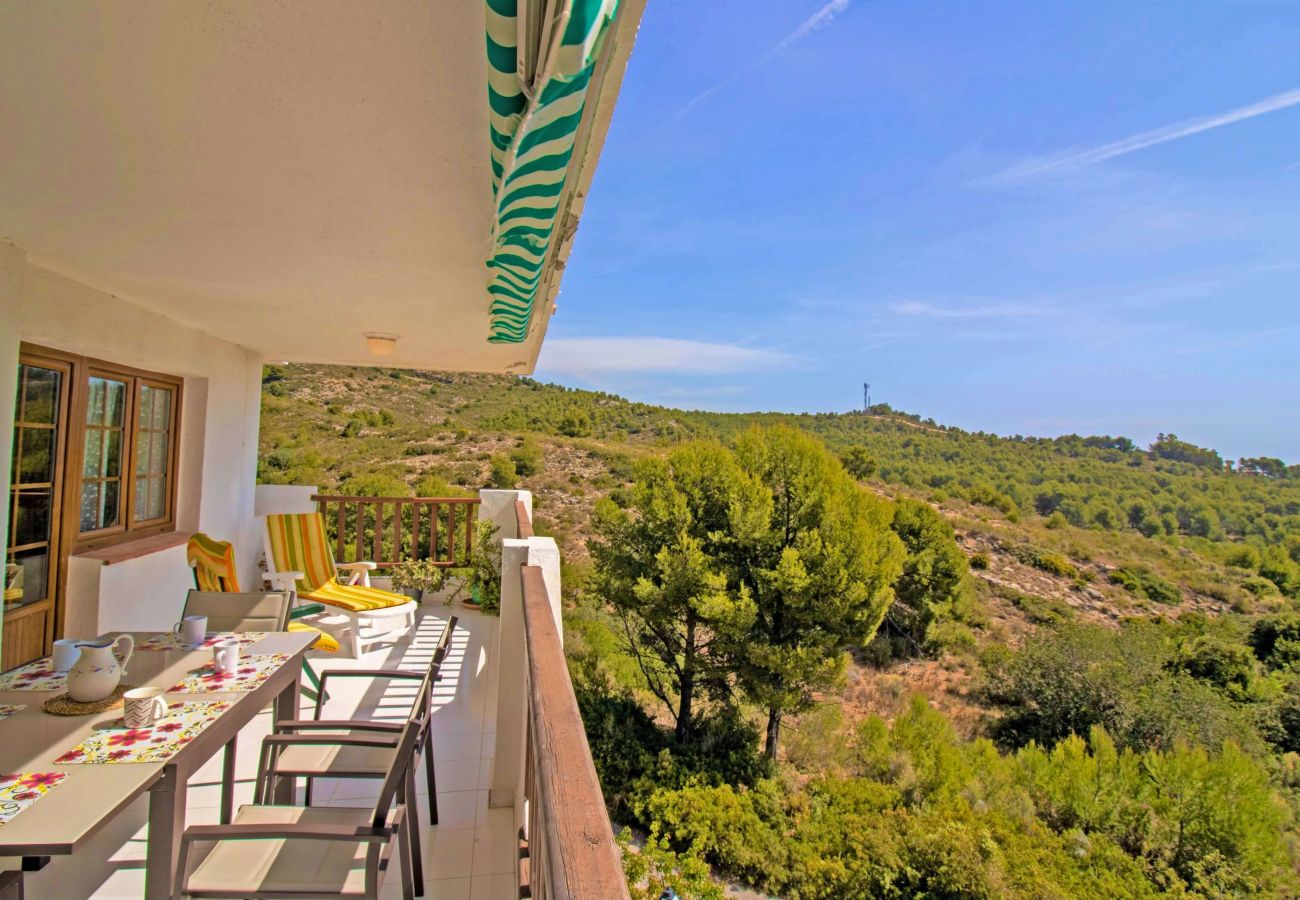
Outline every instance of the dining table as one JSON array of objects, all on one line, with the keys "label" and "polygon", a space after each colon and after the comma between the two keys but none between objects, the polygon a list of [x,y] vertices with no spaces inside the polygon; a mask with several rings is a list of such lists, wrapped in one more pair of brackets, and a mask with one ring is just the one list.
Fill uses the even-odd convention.
[{"label": "dining table", "polygon": [[[220,750],[224,750],[220,816],[223,823],[231,821],[237,737],[242,728],[267,707],[273,705],[275,719],[297,719],[300,701],[299,677],[304,655],[317,636],[311,633],[267,632],[241,652],[263,660],[257,683],[239,691],[221,691],[221,684],[203,684],[204,673],[210,673],[213,655],[209,646],[185,646],[161,633],[129,631],[136,645],[121,681],[138,687],[155,686],[165,689],[169,704],[204,704],[205,724],[166,758],[150,761],[73,762],[68,757],[82,753],[75,748],[103,743],[103,733],[123,730],[123,707],[89,715],[62,716],[44,712],[42,702],[64,692],[62,685],[49,690],[0,690],[0,773],[60,773],[61,779],[13,817],[0,824],[0,857],[21,858],[24,871],[39,870],[53,856],[75,854],[93,835],[147,791],[149,798],[145,897],[149,900],[173,897],[189,779]],[[276,785],[275,802],[292,803],[292,780]],[[123,632],[111,632],[100,639],[112,639]]]}]

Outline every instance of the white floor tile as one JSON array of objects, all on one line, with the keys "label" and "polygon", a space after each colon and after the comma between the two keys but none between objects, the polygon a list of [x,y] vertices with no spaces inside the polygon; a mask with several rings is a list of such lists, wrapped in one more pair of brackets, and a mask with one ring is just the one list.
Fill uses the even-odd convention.
[{"label": "white floor tile", "polygon": [[[426,891],[424,900],[469,900],[471,888],[471,877],[458,877],[457,878],[437,879],[426,881],[425,886]],[[515,900],[512,896],[509,900]]]},{"label": "white floor tile", "polygon": [[517,887],[514,882],[514,874],[495,874],[491,875],[473,877],[471,883],[470,900],[510,900],[517,896]]},{"label": "white floor tile", "polygon": [[425,847],[423,860],[426,879],[458,878],[472,875],[476,842],[474,829],[454,829],[439,827],[429,831],[423,840]]},{"label": "white floor tile", "polygon": [[476,876],[505,873],[513,874],[517,850],[512,841],[512,829],[508,827],[477,828],[474,832],[472,875]]}]

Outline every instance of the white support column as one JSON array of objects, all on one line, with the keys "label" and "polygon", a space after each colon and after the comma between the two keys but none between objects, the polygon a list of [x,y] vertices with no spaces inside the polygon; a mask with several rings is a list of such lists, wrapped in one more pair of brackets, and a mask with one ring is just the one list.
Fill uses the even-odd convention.
[{"label": "white support column", "polygon": [[490,521],[498,528],[497,537],[502,540],[510,539],[519,537],[516,510],[516,501],[523,501],[530,516],[532,511],[532,495],[530,491],[484,489],[479,491],[480,505],[478,516],[480,520]]},{"label": "white support column", "polygon": [[528,491],[484,489],[479,492],[480,504],[478,515],[480,521],[490,521],[497,529],[497,536],[502,542],[502,579],[497,666],[498,693],[494,773],[489,795],[489,805],[496,808],[515,806],[516,785],[522,785],[523,742],[525,733],[527,668],[522,607],[522,587],[519,567],[528,561],[528,542],[518,540],[517,502],[522,500],[531,513],[532,497]]},{"label": "white support column", "polygon": [[529,544],[528,540],[508,539],[502,542],[502,584],[499,627],[496,731],[493,772],[489,795],[489,807],[516,807],[516,819],[520,818],[523,803],[516,803],[522,793],[527,713],[528,672],[523,605],[521,567],[528,562]]}]

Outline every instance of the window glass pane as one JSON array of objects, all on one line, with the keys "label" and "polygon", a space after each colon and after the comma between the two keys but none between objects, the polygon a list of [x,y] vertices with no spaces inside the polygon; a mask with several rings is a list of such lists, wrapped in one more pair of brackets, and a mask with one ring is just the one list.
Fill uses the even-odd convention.
[{"label": "window glass pane", "polygon": [[102,472],[106,477],[115,477],[121,475],[121,451],[122,433],[118,431],[105,431],[105,437]]},{"label": "window glass pane", "polygon": [[36,366],[24,365],[22,368],[25,375],[23,421],[31,423],[54,424],[57,418],[57,399],[62,377],[61,372]]},{"label": "window glass pane", "polygon": [[148,516],[149,503],[149,494],[150,486],[149,479],[143,478],[137,478],[135,482],[135,488],[133,517],[135,521],[142,521],[152,517]]},{"label": "window glass pane", "polygon": [[53,481],[55,437],[57,432],[51,428],[21,428],[19,438],[21,443],[19,467],[15,484]]},{"label": "window glass pane", "polygon": [[147,475],[152,467],[152,434],[142,431],[137,433],[137,439],[135,471],[137,475]]},{"label": "window glass pane", "polygon": [[16,546],[48,541],[50,536],[50,518],[52,495],[50,489],[17,492],[16,525],[12,543]]},{"label": "window glass pane", "polygon": [[100,492],[100,484],[96,482],[90,482],[82,485],[80,513],[80,528],[82,532],[92,531],[99,527],[99,517],[98,513]]},{"label": "window glass pane", "polygon": [[86,432],[83,472],[84,477],[91,478],[100,476],[102,468],[104,431],[97,429],[91,429]]},{"label": "window glass pane", "polygon": [[165,513],[165,479],[158,478],[150,480],[149,504],[146,516],[150,519],[161,518]]},{"label": "window glass pane", "polygon": [[100,512],[100,527],[105,528],[117,525],[119,521],[118,501],[119,495],[119,482],[115,481],[103,482],[101,495]]},{"label": "window glass pane", "polygon": [[152,426],[156,430],[167,430],[170,426],[170,414],[173,395],[173,391],[169,389],[153,388],[146,387],[146,391],[154,396]]},{"label": "window glass pane", "polygon": [[124,423],[125,419],[126,384],[122,382],[109,380],[106,384],[105,424],[121,427]]},{"label": "window glass pane", "polygon": [[168,466],[167,449],[167,433],[154,433],[149,436],[151,447],[150,453],[151,457],[151,474],[166,475]]},{"label": "window glass pane", "polygon": [[87,405],[86,424],[91,425],[103,424],[104,420],[106,386],[107,382],[104,379],[91,377],[89,381],[89,393]]},{"label": "window glass pane", "polygon": [[146,521],[160,518],[165,514],[164,479],[155,477],[138,479],[136,484],[135,505],[135,518],[140,521]]},{"label": "window glass pane", "polygon": [[47,548],[34,548],[13,554],[10,562],[19,568],[16,572],[6,568],[6,587],[21,588],[21,595],[12,597],[6,589],[5,598],[6,606],[16,606],[44,599],[48,583],[49,553]]},{"label": "window glass pane", "polygon": [[149,428],[152,421],[152,411],[154,391],[146,386],[142,386],[140,393],[137,412],[137,423],[140,428]]}]

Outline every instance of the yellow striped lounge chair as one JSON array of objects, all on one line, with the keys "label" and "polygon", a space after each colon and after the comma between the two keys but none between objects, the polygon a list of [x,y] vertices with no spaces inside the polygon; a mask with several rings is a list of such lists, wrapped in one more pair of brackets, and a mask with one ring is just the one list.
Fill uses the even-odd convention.
[{"label": "yellow striped lounge chair", "polygon": [[360,629],[363,624],[375,626],[378,620],[401,618],[407,627],[414,627],[417,604],[407,596],[369,586],[369,572],[377,568],[374,562],[335,563],[323,520],[319,513],[269,514],[265,516],[265,545],[268,571],[265,578],[278,590],[294,590],[300,598],[325,605],[351,619],[353,657],[360,657]]},{"label": "yellow striped lounge chair", "polygon": [[[233,545],[229,542],[217,540],[203,533],[196,533],[187,542],[187,560],[192,569],[196,588],[202,591],[240,593],[235,561]],[[291,632],[314,633],[318,636],[312,646],[314,650],[336,654],[341,646],[335,637],[309,624],[294,619],[323,612],[323,606],[297,606],[290,612],[291,618],[286,629]],[[313,669],[304,659],[303,668],[308,681],[319,690],[319,681]]]}]

